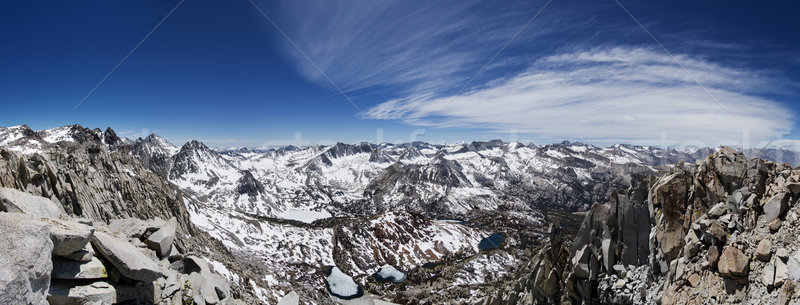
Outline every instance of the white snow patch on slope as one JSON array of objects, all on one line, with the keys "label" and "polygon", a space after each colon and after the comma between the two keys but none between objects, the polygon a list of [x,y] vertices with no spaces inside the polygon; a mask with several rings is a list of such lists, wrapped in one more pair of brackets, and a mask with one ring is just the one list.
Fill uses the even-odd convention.
[{"label": "white snow patch on slope", "polygon": [[46,134],[46,136],[42,138],[45,142],[52,143],[57,143],[62,141],[71,142],[76,142],[71,135],[70,130],[71,132],[71,126],[61,126],[63,127],[58,127],[50,129],[44,130],[44,134]]},{"label": "white snow patch on slope", "polygon": [[333,217],[327,210],[317,211],[300,210],[294,209],[289,209],[279,217],[283,219],[294,220],[306,223],[311,223],[319,219],[323,219]]},{"label": "white snow patch on slope", "polygon": [[349,276],[345,274],[337,267],[333,267],[330,275],[325,279],[332,293],[340,296],[345,297],[353,296],[358,294],[358,286],[353,279]]}]

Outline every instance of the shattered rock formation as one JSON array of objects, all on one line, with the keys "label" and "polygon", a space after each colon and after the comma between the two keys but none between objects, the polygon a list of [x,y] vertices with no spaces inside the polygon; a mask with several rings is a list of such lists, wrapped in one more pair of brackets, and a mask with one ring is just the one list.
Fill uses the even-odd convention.
[{"label": "shattered rock formation", "polygon": [[495,304],[491,300],[500,299],[506,304],[731,304],[800,304],[800,241],[796,237],[800,231],[800,188],[800,171],[787,165],[749,158],[731,149],[723,148],[696,164],[678,164],[668,173],[658,178],[636,177],[630,190],[613,195],[609,202],[595,204],[587,214],[577,235],[569,246],[568,260],[557,260],[555,253],[564,253],[569,242],[554,241],[537,255],[532,273],[519,279],[520,288],[508,294],[488,298],[484,304]]}]

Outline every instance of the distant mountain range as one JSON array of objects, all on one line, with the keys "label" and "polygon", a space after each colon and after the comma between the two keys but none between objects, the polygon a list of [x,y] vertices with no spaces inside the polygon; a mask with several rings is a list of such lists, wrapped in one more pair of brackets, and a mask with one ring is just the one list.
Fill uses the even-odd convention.
[{"label": "distant mountain range", "polygon": [[[633,177],[661,174],[678,162],[695,163],[705,159],[716,150],[709,148],[686,151],[620,144],[607,147],[568,142],[549,145],[526,144],[499,140],[442,145],[417,142],[394,144],[343,144],[304,147],[213,149],[198,141],[191,141],[179,147],[156,135],[133,139],[120,137],[110,128],[102,130],[73,125],[38,131],[23,125],[0,129],[0,148],[25,154],[51,155],[65,147],[132,155],[136,161],[133,166],[147,169],[167,182],[183,199],[192,222],[221,241],[234,253],[261,262],[275,273],[268,276],[319,286],[318,278],[308,278],[308,271],[323,266],[337,266],[362,283],[380,266],[387,264],[408,270],[458,257],[478,258],[477,241],[499,230],[518,231],[503,243],[524,248],[541,237],[544,213],[586,211],[596,202],[606,202],[616,190],[628,188]],[[747,155],[767,159],[799,160],[800,155],[793,151],[769,149],[749,149]],[[274,292],[297,288],[280,281],[272,281],[275,287],[260,287]],[[493,259],[520,261],[519,253],[515,253]],[[282,293],[264,294],[263,300],[276,300]],[[452,281],[466,273],[453,271]],[[468,261],[452,262],[464,268]],[[403,251],[403,256],[394,255],[391,251]],[[464,283],[472,283],[473,279],[461,278]]]}]

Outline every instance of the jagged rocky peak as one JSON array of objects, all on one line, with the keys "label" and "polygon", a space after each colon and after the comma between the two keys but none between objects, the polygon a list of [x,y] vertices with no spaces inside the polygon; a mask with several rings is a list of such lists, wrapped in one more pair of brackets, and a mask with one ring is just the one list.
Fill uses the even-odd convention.
[{"label": "jagged rocky peak", "polygon": [[331,158],[338,158],[352,155],[362,153],[371,153],[375,146],[369,143],[363,142],[359,144],[345,144],[340,142],[333,145],[325,151],[326,155]]},{"label": "jagged rocky peak", "polygon": [[225,160],[215,151],[211,149],[201,142],[196,140],[193,140],[183,145],[174,157],[174,161],[170,169],[169,176],[170,179],[182,179],[186,174],[195,173],[204,173],[207,177],[207,182],[212,182],[218,180],[221,172],[237,171],[229,162]]},{"label": "jagged rocky peak", "polygon": [[183,145],[180,149],[181,153],[185,152],[194,151],[208,151],[213,152],[213,150],[208,147],[203,143],[199,141],[195,140],[191,140]]},{"label": "jagged rocky peak", "polygon": [[[45,141],[53,143],[62,141],[75,142],[82,144],[87,143],[103,143],[105,136],[104,132],[98,128],[92,129],[86,128],[80,125],[69,125],[67,126],[59,127],[41,131],[40,134]],[[108,128],[109,131],[115,136],[112,129]]]},{"label": "jagged rocky peak", "polygon": [[395,161],[385,150],[380,147],[375,147],[370,153],[369,162],[384,163],[390,163]]},{"label": "jagged rocky peak", "polygon": [[30,128],[26,125],[20,125],[6,128],[4,127],[0,127],[0,146],[24,153],[38,152],[46,143]]},{"label": "jagged rocky peak", "polygon": [[249,196],[254,198],[261,194],[265,194],[265,189],[261,182],[256,179],[250,171],[244,170],[242,173],[242,177],[237,181],[236,192],[239,194],[246,194]]},{"label": "jagged rocky peak", "polygon": [[151,134],[144,138],[137,138],[133,145],[135,151],[145,151],[149,154],[157,154],[162,155],[171,156],[177,153],[180,149],[162,137],[155,134]]},{"label": "jagged rocky peak", "polygon": [[469,146],[470,150],[476,151],[489,150],[499,148],[503,148],[507,145],[506,144],[505,142],[501,140],[495,139],[496,140],[492,140],[484,142],[476,141],[472,142]]},{"label": "jagged rocky peak", "polygon": [[410,145],[406,148],[405,148],[398,158],[400,160],[412,160],[421,157],[423,157],[423,154],[415,147]]},{"label": "jagged rocky peak", "polygon": [[[776,163],[759,159],[748,159],[744,154],[729,148],[721,148],[696,165],[679,163],[668,172],[658,178],[632,179],[637,182],[627,191],[615,194],[608,203],[595,204],[587,215],[573,243],[568,261],[544,264],[548,257],[541,254],[537,257],[539,269],[531,276],[535,279],[524,290],[541,304],[552,302],[620,304],[693,304],[697,301],[731,304],[797,304],[800,299],[800,240],[796,237],[800,232],[800,170]],[[563,277],[556,274],[550,275],[552,270],[566,270]]]}]

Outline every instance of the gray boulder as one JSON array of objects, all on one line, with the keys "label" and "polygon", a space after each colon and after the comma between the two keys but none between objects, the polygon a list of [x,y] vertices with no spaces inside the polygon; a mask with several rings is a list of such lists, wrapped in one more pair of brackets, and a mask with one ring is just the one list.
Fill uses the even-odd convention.
[{"label": "gray boulder", "polygon": [[795,281],[800,281],[800,252],[799,252],[794,255],[790,257],[789,258],[787,264],[786,263],[787,273],[788,277]]},{"label": "gray boulder", "polygon": [[766,204],[764,204],[763,208],[765,216],[765,222],[768,223],[775,219],[777,219],[783,212],[786,209],[787,205],[788,196],[786,196],[786,193],[779,193],[770,198]]},{"label": "gray boulder", "polygon": [[762,239],[759,243],[756,250],[755,255],[756,259],[767,262],[769,260],[771,256],[771,243],[769,239]]},{"label": "gray boulder", "polygon": [[51,219],[46,219],[50,227],[50,236],[54,245],[53,254],[59,256],[67,256],[76,252],[83,250],[89,242],[94,231],[94,228],[77,222],[65,220]]},{"label": "gray boulder", "polygon": [[50,288],[47,300],[52,305],[68,305],[91,304],[108,305],[117,303],[117,292],[115,287],[106,282],[97,282],[89,284],[80,284],[70,281],[54,281]]},{"label": "gray boulder", "polygon": [[100,260],[96,258],[92,258],[89,262],[81,262],[60,258],[54,258],[53,263],[53,269],[52,278],[57,279],[100,279],[107,278],[108,274],[106,268]]},{"label": "gray boulder", "polygon": [[230,289],[226,280],[219,275],[208,272],[204,272],[203,274],[195,273],[190,274],[188,278],[188,285],[195,288],[199,287],[199,291],[194,291],[208,304],[216,304],[230,295]]},{"label": "gray boulder", "polygon": [[132,244],[122,239],[116,237],[104,232],[95,232],[92,238],[92,243],[97,251],[117,269],[125,277],[135,280],[147,283],[151,282],[162,276],[159,266]]},{"label": "gray boulder", "polygon": [[48,199],[40,196],[37,196],[14,189],[8,188],[0,188],[0,211],[15,213],[22,213],[33,216],[38,217],[59,218],[63,213],[63,207]]},{"label": "gray boulder", "polygon": [[728,212],[728,204],[724,202],[720,202],[715,205],[708,211],[708,215],[712,218],[717,218],[723,215]]},{"label": "gray boulder", "polygon": [[47,304],[46,295],[50,285],[50,275],[52,271],[51,253],[53,246],[47,224],[18,214],[0,213],[0,228],[4,241],[3,249],[0,253],[0,304],[29,304],[42,305]]},{"label": "gray boulder", "polygon": [[164,257],[168,255],[172,246],[177,228],[178,223],[176,218],[171,218],[171,219],[164,224],[164,225],[154,232],[145,240],[145,244],[151,249],[155,251],[160,257]]}]

